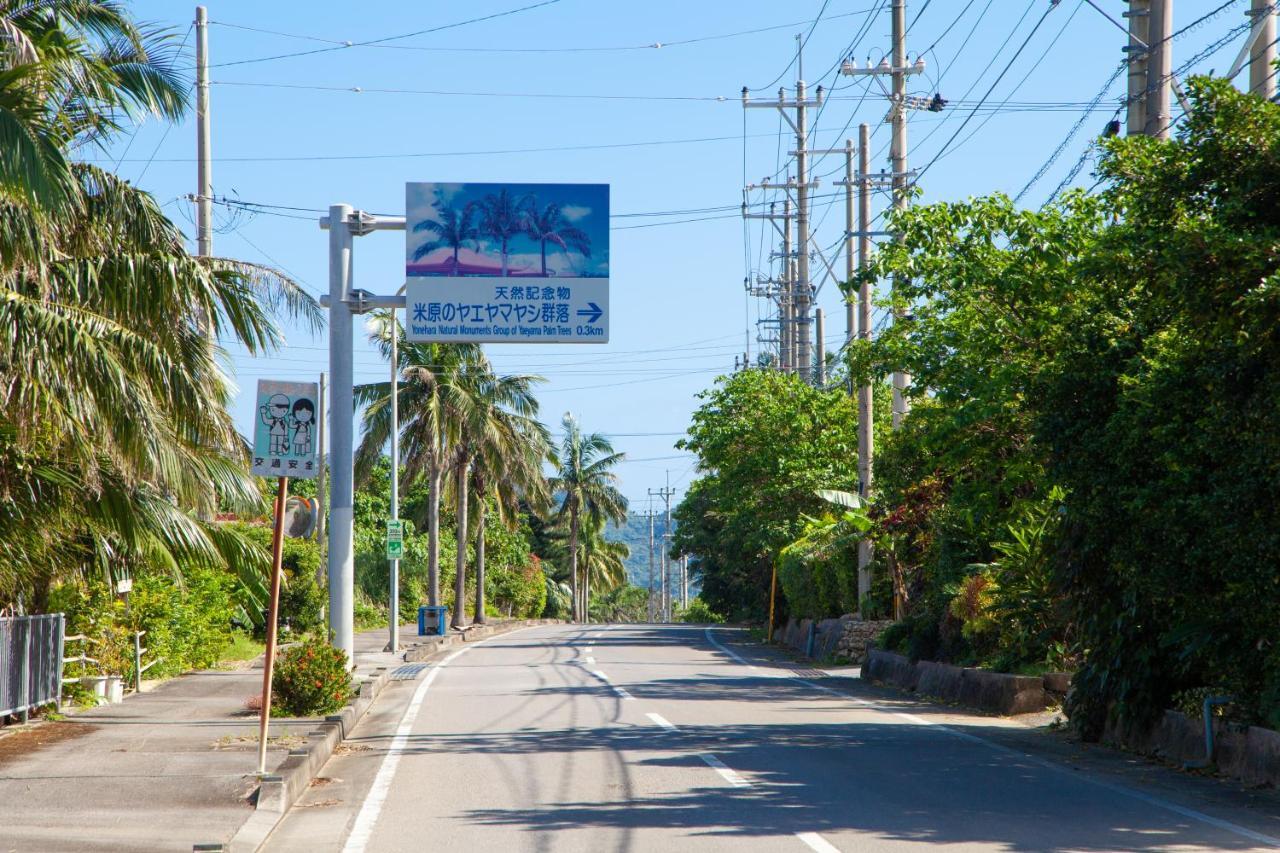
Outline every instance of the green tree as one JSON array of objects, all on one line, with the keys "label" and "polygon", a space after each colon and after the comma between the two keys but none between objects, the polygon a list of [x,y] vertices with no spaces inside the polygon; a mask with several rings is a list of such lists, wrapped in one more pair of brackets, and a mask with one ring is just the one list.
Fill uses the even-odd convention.
[{"label": "green tree", "polygon": [[261,550],[234,531],[208,521],[221,506],[255,516],[264,510],[256,482],[247,472],[245,447],[227,411],[233,389],[220,364],[222,342],[239,342],[252,353],[268,352],[283,341],[275,320],[279,309],[318,326],[320,310],[294,283],[252,264],[188,256],[182,235],[150,196],[92,165],[65,163],[72,146],[107,140],[131,111],[173,117],[183,109],[183,87],[163,35],[132,24],[116,3],[51,2],[0,5],[0,139],[0,343],[0,601],[22,593],[40,607],[51,583],[61,575],[154,570],[178,576],[195,564],[231,570],[252,595],[260,595],[267,560]]},{"label": "green tree", "polygon": [[[440,508],[443,478],[447,469],[458,422],[469,402],[460,377],[488,363],[477,344],[424,344],[404,341],[403,329],[396,323],[400,369],[398,399],[404,479],[407,485],[425,478],[429,497],[422,509],[426,516],[412,519],[428,530],[428,595],[431,606],[440,605]],[[390,381],[362,384],[355,387],[355,401],[364,407],[362,416],[363,434],[354,459],[358,483],[366,480],[391,437]],[[390,315],[383,313],[373,325],[369,337],[389,359],[392,328]]]},{"label": "green tree", "polygon": [[627,500],[616,487],[617,476],[612,469],[625,458],[625,454],[615,452],[609,440],[599,433],[583,433],[577,420],[567,412],[561,422],[565,430],[558,461],[558,473],[550,482],[550,489],[561,496],[561,502],[556,514],[568,530],[568,539],[570,583],[573,595],[573,621],[582,621],[588,616],[584,592],[586,585],[580,582],[578,546],[584,516],[622,523],[626,519]]},{"label": "green tree", "polygon": [[818,516],[827,506],[817,493],[819,489],[853,490],[856,485],[856,409],[847,392],[815,389],[794,376],[753,369],[719,379],[716,387],[701,394],[702,404],[694,414],[687,436],[677,445],[697,454],[700,474],[674,512],[674,552],[697,555],[690,569],[702,579],[702,599],[714,610],[735,619],[762,619],[767,613],[772,566],[777,553],[803,533],[805,515]]}]

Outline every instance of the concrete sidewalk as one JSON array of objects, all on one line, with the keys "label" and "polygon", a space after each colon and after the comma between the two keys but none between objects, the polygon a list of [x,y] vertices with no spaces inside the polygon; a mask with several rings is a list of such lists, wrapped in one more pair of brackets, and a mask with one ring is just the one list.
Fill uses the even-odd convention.
[{"label": "concrete sidewalk", "polygon": [[[238,671],[200,671],[166,681],[117,705],[87,710],[60,722],[46,722],[0,738],[0,851],[191,851],[195,844],[227,842],[254,813],[253,795],[257,789],[257,713],[246,710],[246,700],[261,693],[262,658]],[[272,719],[267,762],[268,773],[279,767],[291,749],[304,745],[316,719]],[[403,661],[405,652],[386,653],[387,629],[359,633],[356,638],[356,679],[369,676],[377,667],[394,667]],[[415,625],[401,628],[402,645],[420,649]]]}]

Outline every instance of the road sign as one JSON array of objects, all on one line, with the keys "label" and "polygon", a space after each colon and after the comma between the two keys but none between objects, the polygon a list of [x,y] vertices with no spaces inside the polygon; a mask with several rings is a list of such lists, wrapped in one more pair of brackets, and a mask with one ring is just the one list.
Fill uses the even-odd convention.
[{"label": "road sign", "polygon": [[403,521],[395,520],[389,520],[387,524],[386,535],[387,559],[392,560],[403,559],[403,545],[404,525]]},{"label": "road sign", "polygon": [[607,343],[609,334],[609,186],[598,184],[528,184],[408,183],[406,190],[406,338],[413,342]]},{"label": "road sign", "polygon": [[313,478],[318,474],[317,450],[315,438],[318,409],[316,404],[318,384],[259,380],[255,418],[255,430],[251,473],[270,477]]}]

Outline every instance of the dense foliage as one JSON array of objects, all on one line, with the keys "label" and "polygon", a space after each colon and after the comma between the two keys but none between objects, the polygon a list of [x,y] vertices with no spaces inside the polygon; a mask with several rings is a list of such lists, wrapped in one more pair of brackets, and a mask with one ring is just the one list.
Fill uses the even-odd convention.
[{"label": "dense foliage", "polygon": [[1238,92],[1222,81],[1196,80],[1189,87],[1194,108],[1170,142],[1138,137],[1107,141],[1098,169],[1103,188],[1096,196],[1077,194],[1039,212],[1019,210],[1002,197],[917,207],[897,219],[905,240],[884,247],[872,275],[899,275],[899,309],[912,316],[854,355],[855,374],[883,376],[896,365],[915,373],[915,410],[877,458],[877,543],[881,572],[897,573],[906,622],[889,638],[922,655],[1016,663],[1079,664],[1068,708],[1081,731],[1096,736],[1108,719],[1144,723],[1182,695],[1204,689],[1234,695],[1239,716],[1280,726],[1280,543],[1274,515],[1280,484],[1280,299],[1277,295],[1280,177],[1280,107]]},{"label": "dense foliage", "polygon": [[772,565],[780,551],[804,532],[805,515],[819,516],[829,507],[816,492],[821,489],[856,489],[856,407],[845,390],[817,390],[794,376],[754,369],[722,378],[715,388],[701,394],[703,402],[693,416],[688,436],[677,445],[697,454],[700,474],[675,512],[673,553],[691,554],[690,571],[702,580],[700,597],[713,610],[734,619],[761,619],[767,614]]}]

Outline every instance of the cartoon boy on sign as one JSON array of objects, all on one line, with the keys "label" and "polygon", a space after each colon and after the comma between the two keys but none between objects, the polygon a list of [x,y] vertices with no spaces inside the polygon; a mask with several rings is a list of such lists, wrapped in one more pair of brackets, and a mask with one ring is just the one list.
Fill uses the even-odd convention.
[{"label": "cartoon boy on sign", "polygon": [[290,409],[290,402],[287,396],[278,393],[270,397],[266,404],[260,407],[260,417],[263,423],[270,428],[270,443],[269,452],[273,455],[287,455],[289,451],[288,425]]}]

